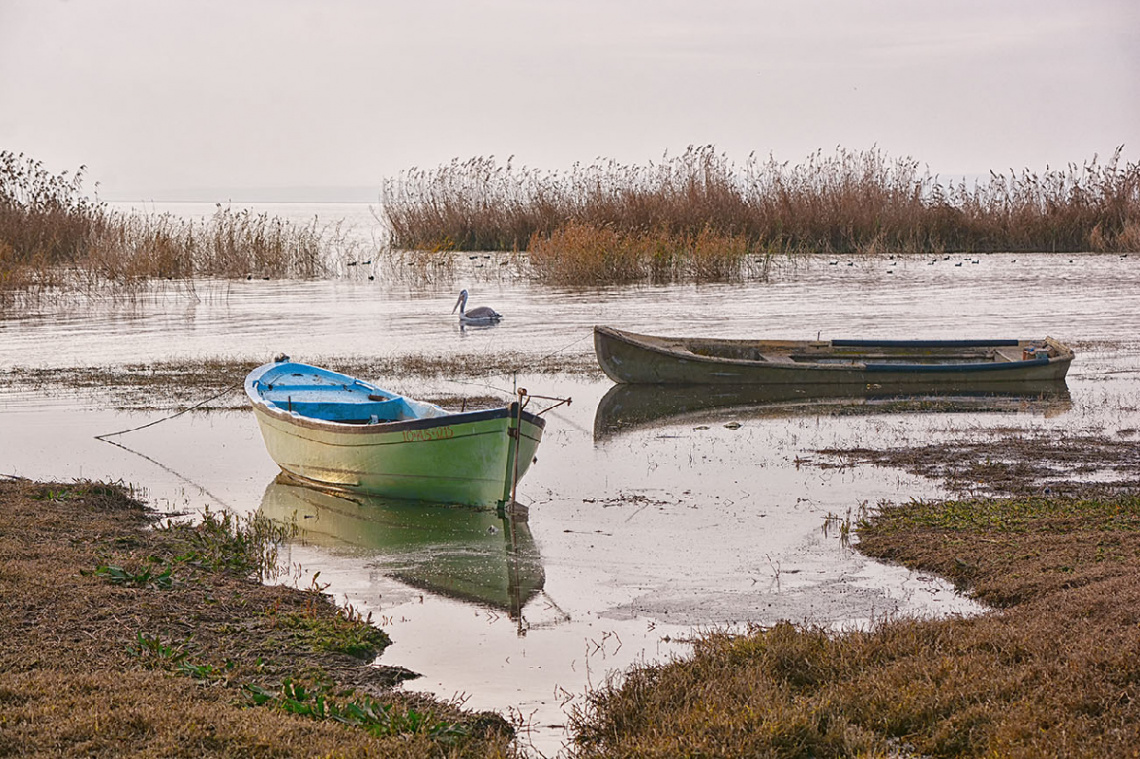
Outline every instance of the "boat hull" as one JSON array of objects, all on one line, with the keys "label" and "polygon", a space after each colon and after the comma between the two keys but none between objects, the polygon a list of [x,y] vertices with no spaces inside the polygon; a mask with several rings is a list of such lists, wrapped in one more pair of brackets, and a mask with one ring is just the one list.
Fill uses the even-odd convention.
[{"label": "boat hull", "polygon": [[[733,340],[647,336],[600,326],[594,330],[595,350],[601,369],[617,383],[769,385],[807,386],[816,385],[863,387],[874,385],[936,385],[966,389],[977,383],[1026,382],[1055,382],[1064,379],[1074,354],[1056,340],[871,341],[849,340],[819,341]],[[1023,359],[1024,351],[1036,348],[1049,354]]]},{"label": "boat hull", "polygon": [[544,419],[520,409],[517,403],[494,409],[391,422],[364,424],[339,423],[304,416],[258,398],[255,383],[247,382],[247,389],[268,453],[284,472],[296,480],[330,489],[404,499],[482,506],[501,503],[509,500],[513,486],[527,472],[541,441]]}]

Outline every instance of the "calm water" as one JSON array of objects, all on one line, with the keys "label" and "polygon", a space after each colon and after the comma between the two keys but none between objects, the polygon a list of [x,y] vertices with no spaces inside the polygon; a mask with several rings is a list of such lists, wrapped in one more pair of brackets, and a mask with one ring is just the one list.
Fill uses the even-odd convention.
[{"label": "calm water", "polygon": [[[695,630],[790,619],[835,626],[859,625],[891,615],[972,612],[973,606],[935,578],[872,562],[844,547],[825,520],[881,501],[943,495],[937,484],[890,469],[819,467],[818,448],[860,445],[890,446],[982,435],[997,427],[1053,433],[1135,431],[1140,407],[1140,256],[995,256],[810,262],[776,267],[771,283],[579,291],[553,289],[512,281],[493,269],[494,260],[462,256],[456,279],[413,291],[391,284],[375,264],[359,264],[335,281],[199,283],[195,299],[173,291],[134,303],[61,301],[0,322],[0,368],[102,366],[205,357],[266,358],[283,351],[300,360],[363,355],[518,353],[520,374],[468,382],[377,377],[378,383],[421,394],[509,392],[515,380],[536,394],[574,398],[572,405],[552,411],[537,462],[519,488],[531,520],[512,529],[489,512],[330,498],[280,484],[249,412],[185,415],[116,439],[127,449],[98,442],[92,436],[140,425],[164,415],[104,411],[86,395],[57,392],[45,400],[35,388],[0,393],[0,472],[38,478],[107,477],[137,485],[159,509],[193,511],[209,506],[297,519],[305,535],[286,549],[294,582],[307,587],[316,571],[338,600],[370,612],[395,641],[380,660],[424,674],[406,687],[512,713],[530,725],[534,749],[549,756],[559,752],[567,711],[582,703],[584,689],[635,663],[685,654],[684,637]],[[1078,349],[1064,401],[1046,404],[1014,399],[999,413],[967,404],[937,413],[893,413],[871,405],[854,415],[832,408],[751,407],[645,419],[615,428],[608,379],[527,374],[527,360],[559,355],[577,364],[593,355],[590,328],[598,322],[648,332],[761,337],[1057,337]],[[375,234],[365,206],[268,206],[258,209],[299,219],[344,217],[363,241]],[[461,331],[450,309],[461,286],[507,316],[498,328]],[[211,206],[157,208],[184,214],[209,213]]]}]

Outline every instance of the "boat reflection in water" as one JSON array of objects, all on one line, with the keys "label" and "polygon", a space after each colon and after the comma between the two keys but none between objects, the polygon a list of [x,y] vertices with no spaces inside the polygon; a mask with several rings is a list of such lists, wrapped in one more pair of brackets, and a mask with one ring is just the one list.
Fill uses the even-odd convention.
[{"label": "boat reflection in water", "polygon": [[265,490],[260,513],[276,521],[297,526],[300,540],[332,549],[350,547],[387,576],[423,591],[507,612],[513,620],[520,620],[523,607],[542,590],[545,578],[541,560],[526,521],[508,516],[500,517],[494,508],[484,509],[329,492],[296,484],[280,474]]},{"label": "boat reflection in water", "polygon": [[970,384],[969,388],[873,385],[853,388],[849,385],[711,385],[615,384],[599,402],[594,419],[594,440],[601,441],[627,430],[689,423],[712,422],[730,417],[756,418],[827,414],[846,414],[1021,411],[1051,415],[1068,410],[1072,404],[1065,380],[1034,382],[1000,382],[989,385]]}]

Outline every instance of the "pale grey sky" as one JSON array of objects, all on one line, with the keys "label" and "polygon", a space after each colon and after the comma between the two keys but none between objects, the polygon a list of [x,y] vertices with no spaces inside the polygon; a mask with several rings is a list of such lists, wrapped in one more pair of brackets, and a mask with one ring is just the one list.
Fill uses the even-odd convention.
[{"label": "pale grey sky", "polygon": [[942,175],[1066,165],[1125,146],[1125,158],[1140,158],[1140,1],[1127,0],[406,0],[0,0],[0,148],[30,154],[56,172],[85,163],[103,198],[129,200],[249,200],[305,197],[321,200],[330,188],[354,188],[357,199],[374,200],[382,179],[414,166],[430,168],[457,157],[489,156],[552,171],[601,158],[641,164],[698,144],[712,144],[740,163],[752,152],[797,163],[813,151],[878,147],[893,157],[911,156]]}]

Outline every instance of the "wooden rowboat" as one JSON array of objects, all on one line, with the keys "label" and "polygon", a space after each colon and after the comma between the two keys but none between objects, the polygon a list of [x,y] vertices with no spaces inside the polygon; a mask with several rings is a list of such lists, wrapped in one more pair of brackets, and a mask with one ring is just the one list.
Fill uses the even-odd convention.
[{"label": "wooden rowboat", "polygon": [[1052,337],[1038,340],[754,340],[649,336],[597,325],[594,330],[595,351],[602,370],[617,383],[700,384],[753,384],[803,386],[819,384],[859,386],[920,384],[967,388],[976,383],[1057,381],[1063,379],[1075,354]]},{"label": "wooden rowboat", "polygon": [[303,483],[332,489],[397,498],[483,506],[508,502],[514,485],[528,470],[541,438],[546,420],[521,408],[518,402],[498,408],[453,414],[435,405],[400,396],[353,377],[287,360],[259,366],[246,377],[245,387],[271,458],[291,477]]}]

